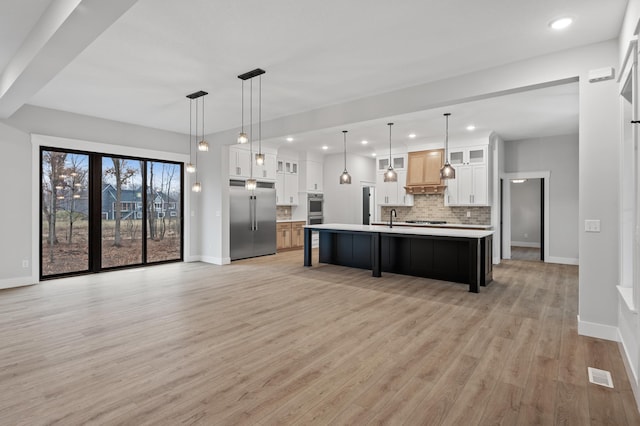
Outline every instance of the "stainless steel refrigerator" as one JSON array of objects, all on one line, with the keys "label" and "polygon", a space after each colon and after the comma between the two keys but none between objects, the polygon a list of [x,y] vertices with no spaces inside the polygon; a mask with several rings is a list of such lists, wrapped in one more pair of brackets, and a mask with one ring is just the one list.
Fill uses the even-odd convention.
[{"label": "stainless steel refrigerator", "polygon": [[276,254],[276,195],[273,183],[259,182],[256,189],[252,191],[245,190],[245,181],[235,180],[230,180],[230,259],[235,260],[271,254]]}]

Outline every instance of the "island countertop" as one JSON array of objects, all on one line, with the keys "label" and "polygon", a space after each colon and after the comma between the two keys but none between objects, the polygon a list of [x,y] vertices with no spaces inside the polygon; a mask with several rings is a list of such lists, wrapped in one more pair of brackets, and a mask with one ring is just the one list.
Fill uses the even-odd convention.
[{"label": "island countertop", "polygon": [[448,237],[471,238],[484,238],[494,234],[494,231],[490,230],[459,229],[447,228],[425,227],[420,227],[400,226],[391,228],[386,225],[368,225],[346,224],[321,224],[319,225],[306,225],[305,228],[321,231],[322,230],[333,230],[340,231],[397,234],[412,235],[437,236]]},{"label": "island countertop", "polygon": [[[404,226],[416,227],[435,228],[450,228],[454,229],[458,228],[465,229],[492,230],[494,226],[490,225],[477,225],[469,224],[447,223],[438,224],[430,223],[415,223],[399,221],[398,222],[394,221],[393,225]],[[371,223],[374,225],[388,226],[389,221],[376,221]]]}]

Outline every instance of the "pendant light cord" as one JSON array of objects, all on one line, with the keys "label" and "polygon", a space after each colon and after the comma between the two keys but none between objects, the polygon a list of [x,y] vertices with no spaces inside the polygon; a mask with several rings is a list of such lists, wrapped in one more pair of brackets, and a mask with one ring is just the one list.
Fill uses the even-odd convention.
[{"label": "pendant light cord", "polygon": [[449,163],[448,158],[448,122],[450,113],[445,113],[446,122],[445,137],[445,163],[447,164]]},{"label": "pendant light cord", "polygon": [[[195,140],[197,144],[198,138],[198,134],[197,136],[198,128],[198,103],[196,99],[195,123]],[[198,181],[198,169],[199,171],[198,162],[198,149],[196,149],[196,184]]]},{"label": "pendant light cord", "polygon": [[392,167],[392,156],[391,149],[392,151],[391,144],[391,126],[394,124],[392,123],[388,123],[389,127],[389,167]]},{"label": "pendant light cord", "polygon": [[261,83],[262,75],[260,75],[259,78],[259,128],[258,132],[259,138],[259,154],[262,154],[261,149],[261,121],[262,123],[261,116]]},{"label": "pendant light cord", "polygon": [[190,122],[189,142],[189,148],[190,152],[189,163],[191,163],[192,159],[192,117],[193,101],[194,100],[190,99],[190,118],[189,122]]},{"label": "pendant light cord", "polygon": [[345,173],[347,171],[346,164],[347,159],[346,156],[346,135],[347,131],[343,131],[344,147],[344,169]]},{"label": "pendant light cord", "polygon": [[253,158],[252,160],[253,155],[252,151],[253,137],[253,123],[252,116],[253,112],[252,99],[253,93],[252,82],[252,78],[250,81],[250,132],[249,136],[250,148],[250,179],[253,179]]},{"label": "pendant light cord", "polygon": [[241,80],[241,133],[244,133],[244,80]]}]

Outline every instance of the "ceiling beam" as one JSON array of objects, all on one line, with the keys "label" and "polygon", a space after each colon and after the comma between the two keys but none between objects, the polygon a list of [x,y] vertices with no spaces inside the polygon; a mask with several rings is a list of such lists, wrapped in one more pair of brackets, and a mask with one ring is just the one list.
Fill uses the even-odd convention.
[{"label": "ceiling beam", "polygon": [[25,39],[0,76],[0,118],[6,119],[26,103],[101,34],[138,1],[136,0],[53,0]]}]

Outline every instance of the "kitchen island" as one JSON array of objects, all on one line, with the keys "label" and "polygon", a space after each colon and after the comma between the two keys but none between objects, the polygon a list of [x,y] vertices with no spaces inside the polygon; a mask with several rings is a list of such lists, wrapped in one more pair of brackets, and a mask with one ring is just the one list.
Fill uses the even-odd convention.
[{"label": "kitchen island", "polygon": [[305,226],[304,259],[304,266],[312,266],[311,236],[313,231],[319,232],[319,262],[372,270],[372,276],[378,277],[387,272],[469,284],[469,292],[479,293],[479,286],[484,286],[492,280],[492,239],[493,231],[481,230],[416,227],[392,227],[376,225],[323,224]]}]

